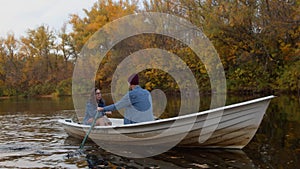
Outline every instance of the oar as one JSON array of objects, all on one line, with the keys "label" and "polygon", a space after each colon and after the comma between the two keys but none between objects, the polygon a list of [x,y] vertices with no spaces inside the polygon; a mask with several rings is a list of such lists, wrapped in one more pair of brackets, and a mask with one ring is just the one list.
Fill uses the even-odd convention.
[{"label": "oar", "polygon": [[82,155],[83,153],[82,151],[85,143],[91,131],[94,127],[96,123],[98,116],[100,112],[98,110],[97,113],[96,113],[93,121],[90,128],[89,129],[89,130],[86,134],[80,145],[78,150],[76,152],[72,153],[68,153],[67,158],[69,158],[73,157],[77,155]]},{"label": "oar", "polygon": [[86,134],[82,142],[79,147],[80,150],[82,150],[87,139],[91,131],[94,127],[96,123],[98,117],[99,111],[96,112],[98,113],[96,113],[91,126],[89,129],[89,130]]}]

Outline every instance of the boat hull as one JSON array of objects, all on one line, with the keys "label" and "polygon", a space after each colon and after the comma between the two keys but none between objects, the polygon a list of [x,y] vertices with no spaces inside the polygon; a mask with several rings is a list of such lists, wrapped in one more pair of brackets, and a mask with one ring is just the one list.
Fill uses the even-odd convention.
[{"label": "boat hull", "polygon": [[[111,119],[113,126],[96,126],[92,131],[89,136],[94,142],[109,145],[117,145],[152,146],[164,146],[175,145],[183,147],[221,148],[228,148],[241,149],[249,143],[255,134],[262,120],[270,101],[275,96],[270,96],[253,100],[219,108],[187,115],[166,119],[157,120],[152,122],[146,122],[128,125],[122,125],[123,120],[119,119]],[[84,137],[89,128],[89,126],[74,123],[70,120],[65,120],[58,120],[63,126],[68,135],[81,139]]]}]

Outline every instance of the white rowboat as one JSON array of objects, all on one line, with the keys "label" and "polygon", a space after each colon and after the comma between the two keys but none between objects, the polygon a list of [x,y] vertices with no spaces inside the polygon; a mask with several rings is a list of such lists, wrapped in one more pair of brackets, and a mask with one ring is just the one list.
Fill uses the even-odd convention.
[{"label": "white rowboat", "polygon": [[[176,117],[165,119],[161,119],[153,121],[127,125],[123,125],[123,119],[109,118],[112,122],[112,126],[95,126],[89,136],[93,141],[105,144],[118,145],[154,146],[159,145],[168,145],[181,138],[176,144],[177,146],[190,147],[221,148],[230,148],[241,149],[248,144],[255,134],[260,125],[271,99],[276,96],[269,96],[248,101],[196,113]],[[60,119],[59,122],[61,123],[68,135],[76,138],[83,139],[90,126],[76,123],[69,119]],[[209,138],[204,140],[200,138]]]}]

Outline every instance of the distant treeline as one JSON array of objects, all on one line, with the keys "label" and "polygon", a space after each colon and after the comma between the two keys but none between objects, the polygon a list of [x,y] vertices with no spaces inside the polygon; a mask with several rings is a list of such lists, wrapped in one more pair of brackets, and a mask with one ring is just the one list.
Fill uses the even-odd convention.
[{"label": "distant treeline", "polygon": [[[214,45],[221,59],[226,75],[228,92],[300,92],[300,0],[279,1],[257,0],[154,0],[141,2],[134,0],[121,0],[117,1],[107,0],[99,0],[89,9],[83,9],[86,15],[82,17],[72,13],[68,22],[59,30],[52,30],[46,25],[42,25],[34,29],[28,29],[26,36],[16,37],[11,32],[5,37],[0,38],[0,96],[12,96],[59,95],[71,95],[72,73],[77,60],[80,56],[80,52],[87,40],[99,29],[105,25],[123,16],[143,12],[160,12],[167,13],[184,18],[201,29]],[[151,34],[144,34],[125,39],[111,49],[100,65],[95,81],[96,85],[109,90],[113,72],[117,66],[125,57],[138,50],[149,48],[160,48],[171,52],[182,58],[193,72],[201,92],[211,92],[209,80],[205,67],[189,47],[169,37]],[[147,69],[140,73],[143,87],[152,90],[157,88],[167,91],[179,91],[175,80],[164,71],[153,69]],[[71,26],[71,31],[67,31],[67,26]]]}]

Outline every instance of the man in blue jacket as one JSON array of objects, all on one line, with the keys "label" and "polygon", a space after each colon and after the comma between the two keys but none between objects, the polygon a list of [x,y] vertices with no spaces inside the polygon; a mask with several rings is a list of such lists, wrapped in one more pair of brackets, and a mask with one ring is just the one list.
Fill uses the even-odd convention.
[{"label": "man in blue jacket", "polygon": [[139,78],[137,74],[132,74],[128,79],[129,87],[130,91],[126,93],[126,94],[121,100],[114,104],[108,106],[102,107],[98,107],[98,111],[102,111],[107,112],[117,110],[124,108],[125,108],[124,119],[124,124],[134,124],[134,123],[150,121],[154,120],[152,104],[152,100],[150,92],[146,90],[141,88],[139,85]]}]

